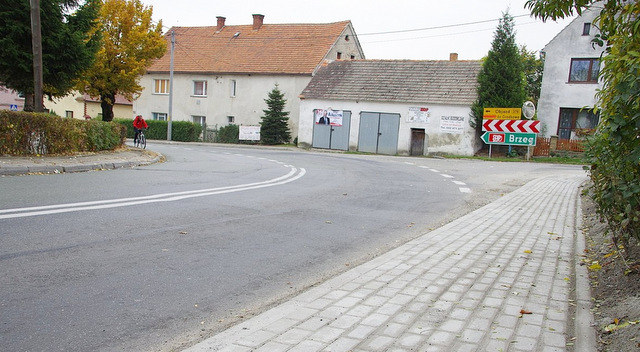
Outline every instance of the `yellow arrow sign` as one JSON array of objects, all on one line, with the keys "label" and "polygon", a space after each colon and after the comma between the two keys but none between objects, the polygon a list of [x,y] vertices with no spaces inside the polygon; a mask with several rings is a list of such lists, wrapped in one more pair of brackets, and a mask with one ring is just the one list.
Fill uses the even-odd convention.
[{"label": "yellow arrow sign", "polygon": [[483,115],[483,119],[490,119],[511,120],[519,120],[521,117],[521,108],[484,108]]}]

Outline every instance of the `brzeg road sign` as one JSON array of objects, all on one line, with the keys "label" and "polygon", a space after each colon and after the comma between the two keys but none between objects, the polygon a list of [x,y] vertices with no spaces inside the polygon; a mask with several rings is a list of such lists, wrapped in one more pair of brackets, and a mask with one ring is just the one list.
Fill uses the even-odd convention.
[{"label": "brzeg road sign", "polygon": [[480,138],[487,144],[515,145],[524,146],[535,146],[537,141],[537,134],[533,133],[519,133],[497,132],[485,132]]}]

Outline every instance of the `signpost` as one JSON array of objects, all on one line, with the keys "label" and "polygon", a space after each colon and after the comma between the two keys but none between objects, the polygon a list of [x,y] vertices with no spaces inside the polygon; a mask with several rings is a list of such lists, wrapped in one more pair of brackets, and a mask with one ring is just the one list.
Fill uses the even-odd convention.
[{"label": "signpost", "polygon": [[[485,108],[483,111],[483,117],[482,130],[486,132],[480,137],[484,142],[489,145],[489,157],[491,157],[491,148],[493,144],[509,145],[509,152],[512,145],[521,146],[527,146],[528,150],[527,161],[529,158],[530,147],[536,145],[540,122],[536,120],[521,120],[522,108]],[[531,109],[525,111],[527,115],[531,115]],[[524,116],[528,118],[532,117]]]}]

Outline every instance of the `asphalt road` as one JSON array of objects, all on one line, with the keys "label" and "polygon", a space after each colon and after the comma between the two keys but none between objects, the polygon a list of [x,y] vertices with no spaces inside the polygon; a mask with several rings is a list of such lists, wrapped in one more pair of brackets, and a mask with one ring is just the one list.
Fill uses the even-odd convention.
[{"label": "asphalt road", "polygon": [[303,151],[182,145],[152,145],[148,147],[168,156],[165,163],[131,169],[55,175],[36,175],[0,178],[0,346],[2,351],[166,351],[186,346],[265,309],[283,299],[434,228],[440,224],[480,206],[532,179],[551,173],[579,172],[579,167],[565,166],[316,153]]}]

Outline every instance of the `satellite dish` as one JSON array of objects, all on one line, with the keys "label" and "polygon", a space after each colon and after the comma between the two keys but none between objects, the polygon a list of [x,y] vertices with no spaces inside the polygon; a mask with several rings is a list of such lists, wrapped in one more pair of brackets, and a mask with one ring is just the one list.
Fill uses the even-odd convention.
[{"label": "satellite dish", "polygon": [[536,110],[534,103],[530,101],[526,101],[523,105],[522,108],[522,112],[525,118],[528,119],[532,119],[535,114]]}]

